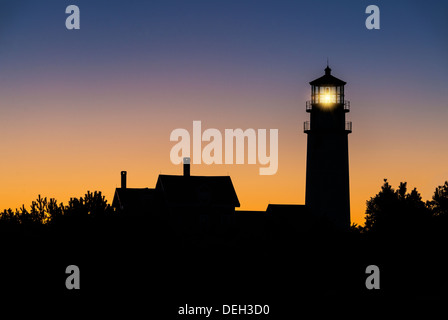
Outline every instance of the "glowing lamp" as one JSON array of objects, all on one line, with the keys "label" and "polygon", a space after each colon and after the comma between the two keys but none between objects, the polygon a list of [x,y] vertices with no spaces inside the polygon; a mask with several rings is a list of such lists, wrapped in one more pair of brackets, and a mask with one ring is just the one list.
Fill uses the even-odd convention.
[{"label": "glowing lamp", "polygon": [[322,90],[321,91],[319,99],[321,103],[327,104],[332,103],[336,103],[336,96],[335,87],[321,87]]}]

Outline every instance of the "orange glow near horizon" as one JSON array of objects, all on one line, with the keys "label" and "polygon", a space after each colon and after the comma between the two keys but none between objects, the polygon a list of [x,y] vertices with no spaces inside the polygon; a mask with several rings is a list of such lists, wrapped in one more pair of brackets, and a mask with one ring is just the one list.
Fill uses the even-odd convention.
[{"label": "orange glow near horizon", "polygon": [[[322,96],[328,103],[328,110],[346,99],[351,103],[345,120],[353,122],[353,131],[348,137],[349,149],[351,221],[363,225],[366,201],[379,192],[385,178],[396,188],[401,181],[407,181],[409,189],[416,187],[424,200],[430,200],[436,187],[448,180],[448,105],[445,92],[448,63],[446,4],[439,0],[430,6],[409,1],[407,5],[390,1],[382,3],[382,10],[395,19],[379,31],[368,31],[360,19],[364,16],[362,3],[346,5],[328,1],[319,6],[312,2],[286,1],[259,1],[256,6],[250,1],[134,1],[132,5],[123,1],[82,1],[81,30],[66,30],[64,6],[54,1],[3,1],[2,6],[0,64],[0,209],[27,207],[40,195],[66,203],[70,197],[81,197],[88,191],[102,191],[110,204],[115,189],[120,183],[120,171],[127,170],[129,187],[154,187],[159,174],[182,174],[182,165],[172,165],[169,152],[176,142],[170,142],[170,133],[176,128],[186,128],[191,134],[193,120],[202,121],[202,130],[216,127],[222,134],[225,129],[278,129],[278,172],[271,176],[259,176],[260,164],[224,165],[191,165],[191,175],[230,175],[243,210],[265,210],[269,203],[304,204],[306,176],[306,137],[302,124],[310,119],[305,102],[321,103]],[[328,84],[328,91],[314,91],[309,82],[323,75],[329,57],[333,76],[347,82],[343,92]]]},{"label": "orange glow near horizon", "polygon": [[[66,101],[63,94],[49,98],[43,93],[39,96],[24,96],[20,99],[7,101],[14,112],[3,117],[0,132],[3,137],[1,164],[0,209],[19,208],[23,203],[27,208],[39,194],[66,203],[70,197],[80,197],[88,191],[101,190],[110,204],[112,200],[114,189],[120,185],[120,171],[128,170],[128,187],[155,187],[158,174],[182,174],[182,165],[173,165],[170,161],[170,150],[175,143],[169,140],[170,132],[177,128],[186,128],[191,134],[193,120],[202,120],[203,129],[216,128],[223,132],[225,128],[255,128],[279,128],[279,171],[273,176],[259,176],[260,164],[250,165],[192,165],[191,175],[230,175],[241,204],[240,210],[265,210],[269,203],[304,204],[305,194],[306,148],[306,136],[300,129],[299,122],[308,119],[304,107],[295,105],[295,101],[282,103],[291,106],[278,113],[270,107],[279,103],[267,95],[253,94],[254,98],[240,92],[232,98],[234,102],[231,106],[227,101],[217,101],[213,95],[195,98],[187,93],[172,97],[159,97],[155,94],[116,97],[104,95],[97,95]],[[385,177],[395,187],[402,181],[407,181],[409,188],[417,187],[425,200],[430,200],[435,188],[448,179],[446,164],[448,152],[439,146],[429,134],[408,130],[414,123],[395,124],[393,119],[381,122],[377,121],[383,115],[379,114],[353,115],[354,131],[349,138],[351,208],[351,221],[358,224],[364,224],[365,202],[379,191]],[[19,114],[22,118],[21,123],[26,130],[14,130],[7,122]],[[407,140],[402,141],[401,136],[392,136],[387,133],[388,128],[394,128],[400,132],[407,132]],[[374,111],[373,107],[366,104],[354,104],[352,110],[358,107]],[[256,117],[250,112],[243,112],[249,105],[252,110],[257,106],[259,111]],[[120,106],[133,104],[135,112],[128,112]],[[37,107],[33,110],[25,110],[23,106],[28,104]],[[184,109],[190,110],[188,117],[178,112]],[[36,122],[36,115],[42,112],[46,115]],[[211,104],[215,111],[206,113]],[[240,114],[236,120],[232,114]]]}]

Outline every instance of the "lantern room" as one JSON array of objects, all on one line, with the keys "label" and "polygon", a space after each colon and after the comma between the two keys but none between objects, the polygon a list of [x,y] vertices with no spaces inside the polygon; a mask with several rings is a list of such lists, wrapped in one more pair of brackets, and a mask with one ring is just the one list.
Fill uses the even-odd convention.
[{"label": "lantern room", "polygon": [[331,69],[328,65],[325,69],[325,75],[315,80],[310,82],[311,88],[311,104],[331,105],[336,104],[344,104],[344,88],[345,82],[331,75]]}]

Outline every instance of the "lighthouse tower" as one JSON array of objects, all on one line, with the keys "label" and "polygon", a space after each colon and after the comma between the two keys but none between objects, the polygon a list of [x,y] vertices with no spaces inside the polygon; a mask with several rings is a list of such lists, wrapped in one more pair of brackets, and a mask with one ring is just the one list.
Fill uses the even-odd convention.
[{"label": "lighthouse tower", "polygon": [[304,131],[307,135],[306,194],[305,203],[312,213],[340,229],[347,229],[350,225],[349,169],[348,144],[348,135],[352,130],[352,123],[345,120],[345,114],[350,111],[350,103],[344,99],[344,90],[345,82],[331,75],[331,70],[328,65],[325,69],[325,75],[311,82],[311,100],[306,102],[306,110],[310,115],[310,121],[304,122]]}]

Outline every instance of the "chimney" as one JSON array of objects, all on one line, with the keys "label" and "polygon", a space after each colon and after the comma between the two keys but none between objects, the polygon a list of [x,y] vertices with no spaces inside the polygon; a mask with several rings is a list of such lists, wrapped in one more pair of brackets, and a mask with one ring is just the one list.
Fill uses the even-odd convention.
[{"label": "chimney", "polygon": [[127,178],[126,180],[127,172],[125,171],[121,171],[121,187],[122,189],[126,189],[126,184],[127,180],[126,182]]},{"label": "chimney", "polygon": [[185,177],[189,177],[190,175],[190,157],[184,157],[183,160],[183,174]]}]

